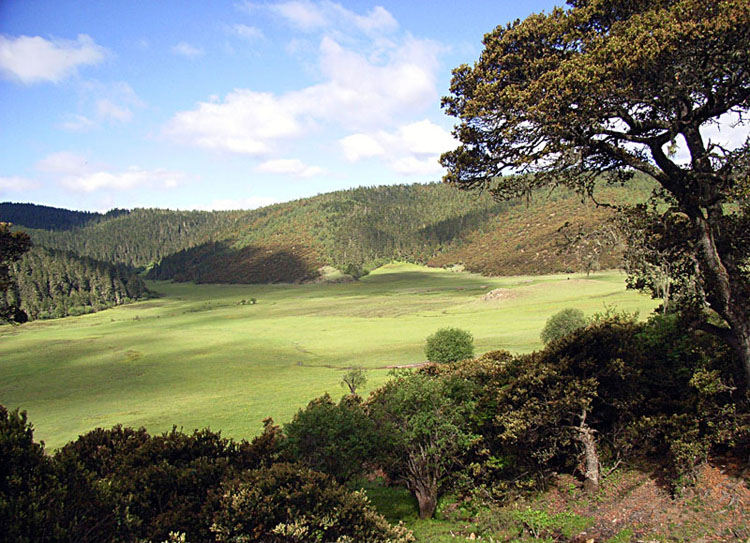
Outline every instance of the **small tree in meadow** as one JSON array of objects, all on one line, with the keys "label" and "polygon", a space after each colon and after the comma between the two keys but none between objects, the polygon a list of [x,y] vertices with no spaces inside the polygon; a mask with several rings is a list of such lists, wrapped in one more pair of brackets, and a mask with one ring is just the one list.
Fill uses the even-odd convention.
[{"label": "small tree in meadow", "polygon": [[356,394],[357,389],[360,388],[366,384],[367,380],[366,372],[361,368],[353,368],[346,373],[342,378],[341,383],[341,387],[347,387],[351,394]]},{"label": "small tree in meadow", "polygon": [[583,312],[579,309],[571,308],[566,308],[551,316],[547,321],[540,335],[542,341],[546,344],[563,337],[580,328],[586,326],[587,322]]},{"label": "small tree in meadow", "polygon": [[473,357],[474,353],[473,336],[467,331],[456,328],[442,328],[427,338],[425,349],[425,355],[430,362],[439,363],[448,363],[455,362]]}]

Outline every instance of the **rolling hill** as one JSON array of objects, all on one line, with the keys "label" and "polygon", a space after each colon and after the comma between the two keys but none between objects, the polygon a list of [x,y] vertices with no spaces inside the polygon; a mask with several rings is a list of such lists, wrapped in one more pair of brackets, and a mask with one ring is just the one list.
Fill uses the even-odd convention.
[{"label": "rolling hill", "polygon": [[[487,193],[464,193],[442,183],[354,188],[252,210],[206,212],[141,209],[89,215],[20,204],[0,204],[0,220],[16,219],[16,226],[27,230],[36,245],[147,271],[147,277],[153,279],[215,283],[299,282],[315,277],[322,266],[329,265],[358,277],[382,263],[395,260],[445,267],[461,263],[467,270],[489,275],[540,274],[583,270],[592,264],[570,250],[561,250],[562,234],[558,231],[566,224],[593,230],[610,216],[611,210],[597,207],[566,190],[534,194],[523,200],[496,203]],[[647,198],[651,186],[644,180],[632,188],[602,187],[603,200],[626,203]],[[622,247],[615,244],[597,255],[597,267],[617,267]]]}]

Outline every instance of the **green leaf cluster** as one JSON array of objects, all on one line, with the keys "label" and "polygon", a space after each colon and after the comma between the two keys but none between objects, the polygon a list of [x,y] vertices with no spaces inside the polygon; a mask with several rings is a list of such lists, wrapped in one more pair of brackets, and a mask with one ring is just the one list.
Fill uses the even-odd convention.
[{"label": "green leaf cluster", "polygon": [[448,327],[440,329],[426,339],[425,350],[425,355],[430,362],[437,363],[449,363],[470,358],[474,356],[473,336],[467,331],[461,329]]}]

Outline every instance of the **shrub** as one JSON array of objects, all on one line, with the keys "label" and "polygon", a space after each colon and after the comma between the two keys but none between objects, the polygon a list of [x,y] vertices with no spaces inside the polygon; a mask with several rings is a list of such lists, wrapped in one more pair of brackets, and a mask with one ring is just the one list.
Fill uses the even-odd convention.
[{"label": "shrub", "polygon": [[377,453],[379,462],[389,475],[403,482],[417,499],[420,511],[420,518],[432,518],[442,488],[454,479],[454,468],[459,465],[478,437],[471,433],[469,421],[474,410],[471,386],[464,380],[431,375],[426,372],[407,373],[401,374],[373,393],[367,403],[370,416],[375,423],[379,434]]},{"label": "shrub", "polygon": [[[270,461],[275,452],[278,428],[268,419],[264,432],[251,443],[243,442],[238,444],[206,429],[187,434],[175,429],[159,436],[151,436],[143,429],[136,430],[117,426],[109,430],[97,429],[82,436],[59,451],[55,460],[68,485],[68,498],[77,504],[79,516],[89,520],[112,518],[107,527],[109,534],[97,540],[122,541],[166,541],[172,532],[185,533],[188,541],[210,541],[212,536],[210,529],[219,499],[218,493],[222,483],[233,478],[242,470],[258,468]],[[105,495],[85,496],[87,480],[92,488],[107,490]],[[82,541],[77,535],[69,540]]]},{"label": "shrub", "polygon": [[580,328],[584,327],[587,323],[584,314],[580,309],[570,308],[566,308],[555,314],[548,319],[540,335],[543,343],[548,344],[553,341],[561,338]]},{"label": "shrub", "polygon": [[375,446],[374,425],[364,411],[357,396],[345,396],[337,406],[327,394],[322,397],[311,401],[305,409],[297,412],[292,421],[284,426],[284,432],[287,437],[283,444],[284,451],[288,458],[296,462],[300,462],[311,468],[328,474],[342,482],[361,472],[365,460],[373,453]]},{"label": "shrub", "polygon": [[277,463],[268,468],[248,471],[224,485],[220,508],[216,515],[212,529],[218,542],[269,543],[294,543],[310,541],[319,541],[335,543],[352,543],[360,541],[371,543],[406,543],[414,540],[410,532],[399,526],[393,527],[371,507],[364,492],[351,492],[326,475],[295,464]]},{"label": "shrub", "polygon": [[33,427],[27,420],[25,412],[11,411],[0,405],[0,528],[0,540],[27,543],[58,541],[56,523],[59,506],[59,491],[49,459],[44,453],[43,444],[33,442]]},{"label": "shrub", "polygon": [[439,330],[427,338],[425,349],[425,355],[430,362],[439,363],[448,363],[455,362],[473,357],[474,353],[473,341],[473,337],[469,332],[456,328],[444,328]]}]

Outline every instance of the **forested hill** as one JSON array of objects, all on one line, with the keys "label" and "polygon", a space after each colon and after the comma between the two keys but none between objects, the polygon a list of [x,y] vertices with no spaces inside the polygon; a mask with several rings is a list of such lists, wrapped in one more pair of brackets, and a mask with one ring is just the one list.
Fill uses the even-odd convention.
[{"label": "forested hill", "polygon": [[34,247],[18,261],[12,264],[12,272],[16,282],[15,287],[5,294],[9,305],[18,305],[31,320],[83,314],[145,298],[149,293],[142,279],[126,266],[102,262],[68,253],[38,247]]},{"label": "forested hill", "polygon": [[[562,192],[539,194],[520,201],[497,203],[487,194],[462,192],[443,184],[415,184],[349,189],[248,211],[224,211],[212,212],[141,209],[96,220],[75,228],[46,230],[26,228],[36,245],[150,270],[150,278],[220,282],[263,282],[298,281],[312,277],[322,265],[331,265],[356,276],[384,262],[396,259],[438,265],[464,264],[468,270],[491,274],[546,273],[584,268],[583,258],[571,251],[561,252],[559,228],[568,222],[593,228],[604,220],[608,213],[582,201],[578,195]],[[606,199],[623,200],[643,199],[650,191],[646,183],[632,191],[607,188]],[[618,247],[606,249],[596,258],[601,265],[617,265]],[[16,221],[18,226],[29,227],[22,221]]]},{"label": "forested hill", "polygon": [[124,214],[128,214],[128,210],[116,209],[112,210],[105,214],[83,211],[75,211],[27,203],[15,203],[5,202],[0,204],[0,219],[4,222],[21,224],[29,228],[49,230],[66,230],[87,225],[93,221],[112,218]]}]

